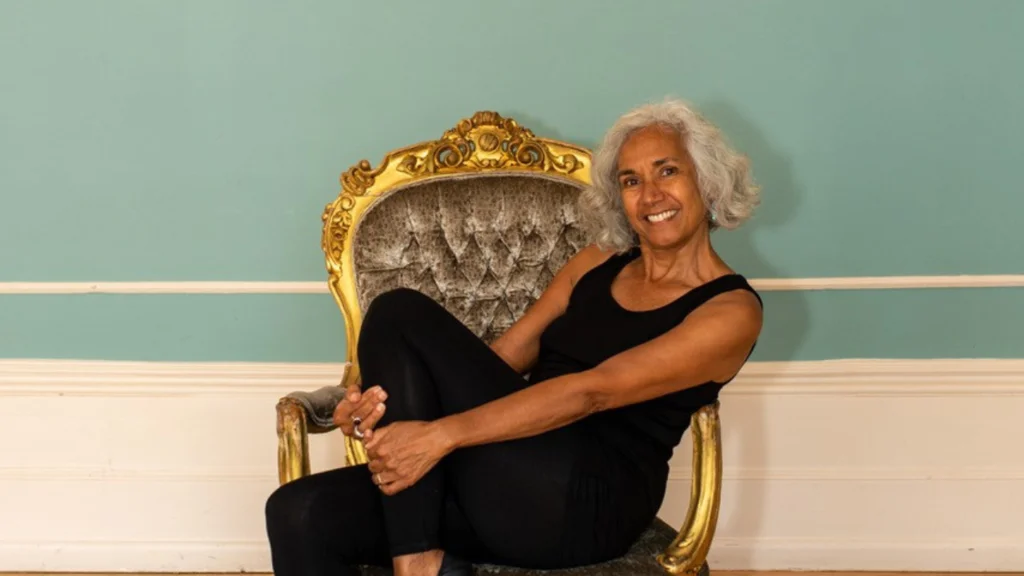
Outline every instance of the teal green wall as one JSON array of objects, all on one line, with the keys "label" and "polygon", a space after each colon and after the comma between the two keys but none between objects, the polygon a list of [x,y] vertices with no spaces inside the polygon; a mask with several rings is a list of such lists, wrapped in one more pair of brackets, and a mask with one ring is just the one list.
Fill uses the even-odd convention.
[{"label": "teal green wall", "polygon": [[[0,281],[323,280],[319,241],[321,208],[337,194],[339,173],[362,158],[376,162],[388,149],[435,137],[474,110],[493,109],[516,118],[539,134],[594,145],[617,116],[637,104],[672,93],[695,102],[751,157],[764,194],[764,207],[747,229],[715,236],[728,261],[750,277],[1024,273],[1024,234],[1015,229],[1024,205],[1019,173],[1024,129],[1024,1],[933,0],[636,2],[581,0],[447,3],[316,0],[288,3],[266,0],[91,1],[4,0],[0,13]],[[339,316],[328,296],[0,296],[0,356],[182,360],[337,360],[345,350]],[[1024,289],[766,293],[769,321],[756,358],[1019,356],[1024,348]]]}]

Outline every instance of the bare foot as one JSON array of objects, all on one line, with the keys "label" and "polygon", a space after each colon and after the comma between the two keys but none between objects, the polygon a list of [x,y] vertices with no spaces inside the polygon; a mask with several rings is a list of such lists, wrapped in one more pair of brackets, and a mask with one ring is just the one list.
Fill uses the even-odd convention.
[{"label": "bare foot", "polygon": [[431,550],[431,551],[394,557],[393,560],[393,567],[395,576],[435,576],[439,573],[443,558],[443,550]]}]

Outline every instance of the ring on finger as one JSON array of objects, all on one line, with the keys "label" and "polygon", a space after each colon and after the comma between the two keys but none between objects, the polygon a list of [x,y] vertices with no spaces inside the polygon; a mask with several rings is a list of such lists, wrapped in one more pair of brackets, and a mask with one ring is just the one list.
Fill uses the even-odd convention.
[{"label": "ring on finger", "polygon": [[364,434],[359,428],[360,424],[362,423],[362,419],[356,416],[352,417],[353,427],[353,436],[358,439],[364,439]]}]

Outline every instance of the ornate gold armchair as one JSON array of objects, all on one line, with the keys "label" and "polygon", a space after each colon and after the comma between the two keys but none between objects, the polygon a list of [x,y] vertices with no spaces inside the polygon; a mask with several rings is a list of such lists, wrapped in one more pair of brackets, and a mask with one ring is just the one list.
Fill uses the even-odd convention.
[{"label": "ornate gold armchair", "polygon": [[[357,377],[356,346],[363,311],[377,294],[396,287],[413,287],[436,299],[485,341],[491,341],[511,326],[540,295],[557,270],[587,242],[577,223],[575,196],[590,183],[591,152],[568,143],[538,137],[512,119],[493,112],[479,112],[436,139],[390,152],[376,168],[364,160],[341,175],[341,194],[324,210],[322,243],[331,291],[346,321],[347,361],[341,384],[309,392],[297,391],[281,399],[277,406],[280,483],[284,483],[310,473],[307,434],[333,431],[331,416],[345,386]],[[714,534],[719,506],[722,468],[718,404],[706,406],[692,417],[693,475],[688,513],[680,532],[657,520],[625,558],[594,569],[593,574],[707,573],[706,557]],[[367,455],[358,439],[345,437],[346,465],[365,464]],[[534,574],[530,571],[494,567],[477,571],[496,570],[503,574]]]}]

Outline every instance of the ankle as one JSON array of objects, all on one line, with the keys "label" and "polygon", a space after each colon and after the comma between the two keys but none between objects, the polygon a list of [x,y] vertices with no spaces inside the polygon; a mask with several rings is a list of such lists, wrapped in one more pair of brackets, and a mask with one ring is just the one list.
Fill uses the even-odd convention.
[{"label": "ankle", "polygon": [[395,576],[436,576],[440,570],[444,554],[442,550],[438,549],[423,552],[399,556],[393,558],[393,568],[395,572]]}]

